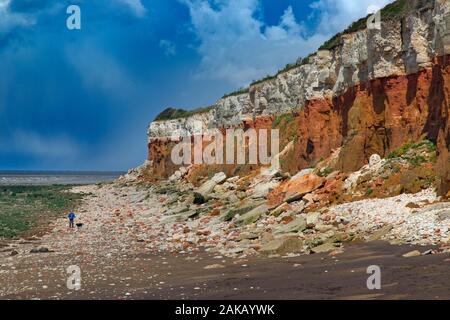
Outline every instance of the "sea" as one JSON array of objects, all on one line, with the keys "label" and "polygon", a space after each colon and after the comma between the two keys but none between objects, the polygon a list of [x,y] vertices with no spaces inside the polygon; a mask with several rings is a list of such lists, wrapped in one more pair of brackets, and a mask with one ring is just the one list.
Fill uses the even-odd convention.
[{"label": "sea", "polygon": [[80,185],[95,184],[105,182],[111,182],[115,180],[120,176],[127,172],[99,172],[69,171],[0,171],[0,186],[10,185],[30,186],[37,185],[35,186],[56,185]]}]

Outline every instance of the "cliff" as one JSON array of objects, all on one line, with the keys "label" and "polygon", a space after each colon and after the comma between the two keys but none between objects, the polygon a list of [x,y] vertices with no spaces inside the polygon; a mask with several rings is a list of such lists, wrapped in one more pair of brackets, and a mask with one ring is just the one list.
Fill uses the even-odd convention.
[{"label": "cliff", "polygon": [[170,176],[177,168],[170,162],[170,151],[173,145],[169,138],[175,133],[193,135],[195,121],[200,121],[204,128],[253,127],[275,127],[280,128],[283,148],[292,140],[293,146],[284,158],[283,169],[292,173],[317,163],[320,159],[329,157],[335,149],[340,149],[339,156],[333,168],[345,172],[356,171],[367,162],[370,156],[376,153],[384,157],[407,141],[417,142],[426,138],[438,146],[438,157],[436,168],[441,178],[439,185],[441,192],[446,193],[449,188],[449,160],[448,151],[450,142],[449,123],[450,79],[450,2],[446,0],[428,1],[396,1],[393,6],[402,7],[407,13],[393,17],[383,11],[381,29],[354,28],[336,37],[321,49],[297,65],[267,79],[254,83],[247,89],[220,99],[210,110],[183,118],[151,122],[148,132],[149,167],[146,176],[154,178]]}]

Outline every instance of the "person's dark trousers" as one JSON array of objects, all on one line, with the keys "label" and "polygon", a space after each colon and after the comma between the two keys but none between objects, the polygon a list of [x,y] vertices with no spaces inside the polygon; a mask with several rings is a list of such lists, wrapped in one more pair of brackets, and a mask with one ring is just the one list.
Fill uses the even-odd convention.
[{"label": "person's dark trousers", "polygon": [[74,228],[74,220],[69,220],[69,226],[70,228]]}]

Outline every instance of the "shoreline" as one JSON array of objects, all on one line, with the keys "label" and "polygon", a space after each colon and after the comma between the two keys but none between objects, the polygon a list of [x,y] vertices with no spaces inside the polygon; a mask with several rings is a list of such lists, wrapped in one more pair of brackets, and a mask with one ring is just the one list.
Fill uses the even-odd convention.
[{"label": "shoreline", "polygon": [[126,172],[106,171],[102,172],[98,171],[0,171],[0,187],[15,186],[53,186],[88,185],[102,183],[112,183]]},{"label": "shoreline", "polygon": [[[235,259],[225,258],[219,260],[206,253],[177,255],[167,254],[146,254],[125,256],[121,260],[94,262],[85,257],[68,258],[67,263],[78,263],[83,271],[80,291],[68,290],[65,286],[67,275],[64,268],[59,266],[61,257],[46,256],[46,262],[41,264],[41,275],[36,274],[39,269],[33,268],[30,273],[22,269],[28,268],[28,264],[23,265],[15,277],[15,284],[20,283],[22,291],[13,293],[0,295],[0,299],[42,299],[57,300],[61,299],[92,300],[102,299],[113,300],[174,300],[266,300],[346,300],[350,299],[365,300],[387,300],[420,299],[448,300],[450,296],[448,292],[450,281],[446,276],[450,259],[450,254],[432,255],[406,259],[402,257],[403,253],[415,248],[410,246],[393,246],[384,242],[376,242],[369,244],[356,244],[339,257],[331,257],[325,254],[307,255],[282,259],[266,258]],[[382,278],[381,290],[367,290],[366,281],[369,276],[366,271],[369,265],[380,265]],[[223,268],[207,268],[220,262]]]}]

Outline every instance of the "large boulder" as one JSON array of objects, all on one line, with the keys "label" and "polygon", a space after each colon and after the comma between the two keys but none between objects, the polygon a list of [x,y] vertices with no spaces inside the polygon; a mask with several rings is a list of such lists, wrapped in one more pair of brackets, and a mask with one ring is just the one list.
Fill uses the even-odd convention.
[{"label": "large boulder", "polygon": [[210,179],[213,181],[217,184],[219,184],[225,181],[226,181],[227,177],[225,173],[223,172],[221,172],[216,174]]},{"label": "large boulder", "polygon": [[376,241],[381,239],[389,233],[393,228],[393,226],[392,225],[388,225],[379,229],[368,237],[367,241],[369,242],[372,241]]},{"label": "large boulder", "polygon": [[251,197],[255,199],[261,198],[265,198],[273,189],[279,185],[279,182],[275,181],[271,181],[267,182],[262,182],[257,184],[254,188]]},{"label": "large boulder", "polygon": [[202,194],[198,193],[194,193],[193,205],[194,204],[200,205],[203,204],[207,202],[205,198]]},{"label": "large boulder", "polygon": [[269,210],[267,204],[262,204],[264,205],[259,206],[248,212],[239,217],[236,221],[237,226],[238,225],[247,225],[256,222],[262,215],[267,214]]},{"label": "large boulder", "polygon": [[208,197],[213,191],[216,186],[217,185],[225,181],[227,177],[226,177],[225,173],[221,172],[222,173],[218,173],[215,175],[209,180],[204,183],[198,188],[196,192],[200,194],[204,197]]},{"label": "large boulder", "polygon": [[324,178],[320,177],[313,173],[309,173],[302,176],[296,179],[287,182],[282,184],[273,190],[268,196],[268,202],[270,207],[274,208],[285,202],[289,203],[300,200],[307,194],[312,192],[318,189],[324,184],[325,180]]},{"label": "large boulder", "polygon": [[222,220],[226,221],[230,221],[231,220],[237,215],[242,215],[250,211],[263,204],[265,202],[261,201],[257,201],[259,202],[245,202],[234,208],[226,212],[226,213],[222,215]]},{"label": "large boulder", "polygon": [[301,252],[303,248],[303,244],[301,240],[296,237],[286,237],[282,238],[276,239],[266,244],[260,249],[260,253],[268,255],[275,255],[273,254],[284,255],[290,253],[294,253]]},{"label": "large boulder", "polygon": [[300,232],[304,231],[307,227],[307,219],[304,217],[298,217],[289,223],[278,228],[278,229],[274,232],[278,234],[287,233],[291,233]]},{"label": "large boulder", "polygon": [[308,169],[304,169],[300,171],[291,178],[290,181],[293,181],[298,179],[308,174],[310,174],[314,172],[314,169],[312,168],[306,168]]},{"label": "large boulder", "polygon": [[382,158],[377,154],[373,154],[369,159],[369,167],[374,167],[378,165],[382,162]]},{"label": "large boulder", "polygon": [[214,189],[217,184],[217,183],[211,180],[208,180],[199,187],[196,192],[199,194],[203,195],[201,196],[207,197]]},{"label": "large boulder", "polygon": [[314,225],[318,224],[321,214],[320,212],[311,212],[313,213],[308,213],[306,217],[306,221],[308,226],[310,225]]},{"label": "large boulder", "polygon": [[335,250],[339,246],[334,244],[334,243],[329,242],[312,248],[311,251],[313,253],[322,253],[329,252]]}]

